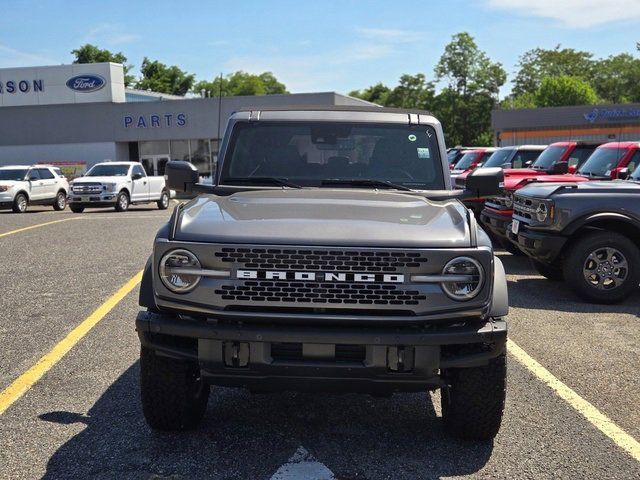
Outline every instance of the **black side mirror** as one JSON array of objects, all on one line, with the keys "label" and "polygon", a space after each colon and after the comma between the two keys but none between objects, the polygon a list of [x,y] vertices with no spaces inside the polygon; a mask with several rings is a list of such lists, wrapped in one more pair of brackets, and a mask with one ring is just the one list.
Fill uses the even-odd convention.
[{"label": "black side mirror", "polygon": [[132,175],[132,180],[138,180],[144,177],[143,176],[141,173],[135,173],[133,174]]},{"label": "black side mirror", "polygon": [[501,193],[504,185],[504,173],[502,169],[498,167],[490,167],[488,168],[475,169],[467,176],[465,186],[465,196],[470,197],[484,197],[495,196]]},{"label": "black side mirror", "polygon": [[617,173],[617,178],[623,180],[625,180],[629,178],[630,174],[629,169],[625,167],[626,168],[621,168]]},{"label": "black side mirror", "polygon": [[199,182],[199,173],[196,167],[191,163],[184,161],[176,161],[172,160],[167,163],[165,173],[168,179],[167,182],[168,188],[174,190],[184,192],[191,193],[193,186]]},{"label": "black side mirror", "polygon": [[559,175],[568,173],[569,169],[569,167],[568,162],[557,162],[549,169],[548,173],[553,174],[557,174]]}]

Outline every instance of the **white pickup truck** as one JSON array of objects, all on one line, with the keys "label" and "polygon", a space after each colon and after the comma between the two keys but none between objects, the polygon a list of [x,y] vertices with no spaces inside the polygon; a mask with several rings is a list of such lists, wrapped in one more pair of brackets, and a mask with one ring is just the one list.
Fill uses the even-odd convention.
[{"label": "white pickup truck", "polygon": [[80,213],[86,208],[95,208],[114,207],[116,211],[122,212],[127,210],[131,204],[151,203],[156,202],[159,209],[167,209],[169,205],[170,192],[166,187],[164,176],[148,176],[142,165],[137,162],[105,162],[94,165],[83,177],[75,178],[70,184],[68,199],[70,209],[76,213]]}]

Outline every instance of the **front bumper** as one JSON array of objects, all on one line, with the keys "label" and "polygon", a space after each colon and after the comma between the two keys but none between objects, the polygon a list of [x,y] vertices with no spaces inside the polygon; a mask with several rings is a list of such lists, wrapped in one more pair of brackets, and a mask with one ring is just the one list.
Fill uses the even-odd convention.
[{"label": "front bumper", "polygon": [[527,255],[543,263],[550,264],[554,263],[558,258],[568,239],[569,238],[563,236],[544,232],[535,231],[528,229],[526,224],[521,223],[519,233],[515,234],[509,229],[506,231],[508,239],[522,250]]},{"label": "front bumper", "polygon": [[137,315],[136,326],[142,345],[164,355],[199,362],[204,380],[211,384],[242,387],[258,390],[291,390],[308,389],[375,392],[418,391],[442,386],[439,370],[443,368],[471,367],[485,364],[505,351],[507,332],[506,322],[499,319],[453,326],[401,328],[349,328],[289,325],[266,325],[227,323],[187,318],[142,311]]},{"label": "front bumper", "polygon": [[507,239],[507,229],[512,220],[512,210],[505,210],[504,212],[498,213],[495,211],[484,208],[480,214],[480,221],[493,235],[501,239]]}]

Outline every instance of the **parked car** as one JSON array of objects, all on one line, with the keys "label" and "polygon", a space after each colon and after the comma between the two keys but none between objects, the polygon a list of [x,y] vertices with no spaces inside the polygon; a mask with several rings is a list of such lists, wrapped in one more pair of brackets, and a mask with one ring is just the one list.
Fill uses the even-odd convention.
[{"label": "parked car", "polygon": [[[543,150],[530,168],[510,169],[504,169],[504,191],[503,195],[489,199],[485,203],[480,215],[480,220],[490,233],[493,238],[509,251],[516,254],[520,253],[508,240],[506,234],[507,225],[511,223],[511,217],[513,213],[513,196],[515,191],[533,181],[542,182],[570,181],[565,175],[569,173],[574,173],[589,157],[602,142],[567,141],[553,143]],[[588,181],[589,177],[577,176],[570,179],[575,182]]]},{"label": "parked car", "polygon": [[452,170],[456,164],[464,154],[468,150],[475,148],[473,147],[454,146],[456,147],[451,147],[447,149],[447,158],[450,170]]},{"label": "parked car", "polygon": [[459,175],[467,174],[483,164],[497,149],[494,147],[480,147],[471,150],[467,150],[455,165],[451,172],[451,177],[454,182]]},{"label": "parked car", "polygon": [[[504,169],[516,169],[529,167],[546,147],[542,145],[522,145],[516,146],[501,147],[495,150],[487,160],[479,164],[477,168],[493,168],[498,167]],[[486,198],[473,198],[462,201],[467,208],[471,209],[478,218],[484,206]],[[455,177],[455,187],[459,189],[465,189],[467,175],[473,170],[469,170]]]},{"label": "parked car", "polygon": [[0,209],[11,209],[16,213],[25,213],[29,205],[51,205],[56,210],[60,211],[66,208],[66,198],[69,186],[67,181],[58,168],[42,165],[34,166],[8,166],[0,167]]},{"label": "parked car", "polygon": [[640,283],[640,166],[628,180],[600,181],[577,183],[531,184],[518,191],[514,197],[513,223],[508,232],[509,239],[532,259],[532,263],[539,273],[552,280],[565,280],[570,288],[587,301],[598,303],[614,303],[624,300],[637,290]]},{"label": "parked car", "polygon": [[168,209],[170,198],[170,193],[166,186],[164,176],[148,176],[142,165],[137,162],[105,162],[94,165],[83,177],[75,178],[70,185],[70,193],[68,199],[71,210],[76,213],[81,213],[86,208],[105,208],[112,207],[119,212],[126,211],[130,205],[155,202],[160,210]]},{"label": "parked car", "polygon": [[500,169],[480,169],[468,177],[469,191],[451,191],[440,121],[425,112],[377,108],[287,108],[235,112],[229,120],[215,185],[201,185],[196,167],[184,161],[167,163],[169,187],[201,194],[191,202],[177,206],[170,222],[159,230],[141,282],[140,303],[146,310],[138,314],[136,327],[141,343],[140,380],[143,415],[153,429],[182,430],[198,426],[205,412],[210,385],[248,388],[255,391],[319,390],[385,393],[441,389],[443,424],[450,434],[474,440],[493,438],[499,430],[504,404],[506,368],[505,358],[507,295],[505,272],[486,235],[458,200],[467,195],[497,193],[503,175]]}]

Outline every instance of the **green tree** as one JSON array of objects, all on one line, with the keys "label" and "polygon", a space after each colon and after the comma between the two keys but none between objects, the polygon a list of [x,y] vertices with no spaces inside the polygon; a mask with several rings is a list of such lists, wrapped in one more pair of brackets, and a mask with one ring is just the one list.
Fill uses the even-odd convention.
[{"label": "green tree", "polygon": [[444,129],[448,144],[461,144],[470,145],[476,142],[486,142],[489,137],[491,112],[497,102],[500,87],[506,82],[506,73],[501,64],[492,62],[486,54],[478,48],[472,36],[465,32],[454,35],[451,42],[445,46],[444,52],[435,68],[436,81],[446,80],[448,84],[435,99],[433,111],[443,123]]},{"label": "green tree", "polygon": [[378,104],[379,105],[386,106],[387,98],[391,92],[391,89],[387,86],[381,83],[378,83],[374,85],[362,90],[356,90],[349,92],[349,96],[355,97],[367,101]]},{"label": "green tree", "polygon": [[528,51],[521,55],[517,66],[518,70],[514,78],[512,94],[516,97],[527,92],[531,93],[536,92],[546,77],[569,76],[590,80],[594,68],[593,53],[567,48],[558,45],[553,49],[536,48]]},{"label": "green tree", "polygon": [[124,78],[125,86],[131,85],[135,79],[133,75],[129,75],[129,72],[133,66],[127,63],[127,57],[121,52],[114,53],[106,49],[101,49],[94,45],[90,44],[86,44],[70,52],[75,56],[73,63],[76,64],[83,64],[109,62],[122,64],[124,69]]},{"label": "green tree", "polygon": [[640,60],[627,52],[596,61],[593,71],[591,83],[601,99],[613,103],[640,102]]},{"label": "green tree", "polygon": [[194,75],[186,73],[176,66],[168,66],[156,60],[152,61],[145,57],[142,63],[141,70],[142,78],[136,83],[136,88],[175,95],[184,95],[192,88],[195,79]]},{"label": "green tree", "polygon": [[211,81],[199,81],[193,88],[194,93],[200,93],[204,90],[208,96],[218,96],[222,91],[222,96],[260,95],[283,94],[288,93],[285,85],[277,80],[277,78],[270,72],[265,72],[258,75],[249,73],[242,71],[238,71],[221,78],[218,77]]},{"label": "green tree", "polygon": [[557,77],[548,77],[543,80],[536,94],[536,104],[540,107],[550,107],[576,105],[587,105],[597,103],[598,99],[596,92],[589,83],[579,78],[564,75]]},{"label": "green tree", "polygon": [[418,109],[427,109],[432,102],[435,94],[435,90],[433,82],[427,82],[424,74],[419,73],[415,75],[405,74],[401,76],[398,86],[388,93],[385,100],[385,105],[392,107]]}]

